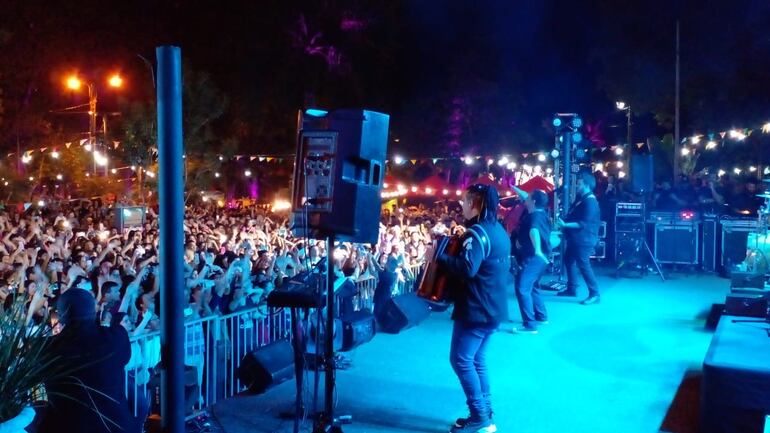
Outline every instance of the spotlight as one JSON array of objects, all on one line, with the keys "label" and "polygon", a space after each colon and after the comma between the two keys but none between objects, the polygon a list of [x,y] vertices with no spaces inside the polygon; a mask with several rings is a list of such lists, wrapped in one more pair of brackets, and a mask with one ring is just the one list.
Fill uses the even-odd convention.
[{"label": "spotlight", "polygon": [[517,166],[515,162],[509,162],[506,167],[508,170],[512,170],[516,168],[516,166]]},{"label": "spotlight", "polygon": [[624,110],[627,108],[627,104],[625,102],[621,101],[617,101],[616,104],[616,108],[619,110]]},{"label": "spotlight", "polygon": [[55,159],[57,159],[61,156],[60,155],[58,151],[52,151],[51,153],[51,157]]},{"label": "spotlight", "polygon": [[618,155],[618,156],[623,155],[624,151],[622,147],[619,146],[615,148],[615,154]]},{"label": "spotlight", "polygon": [[581,142],[583,138],[581,133],[576,131],[572,133],[572,142],[576,144]]},{"label": "spotlight", "polygon": [[594,167],[594,171],[602,171],[604,170],[604,166],[603,163],[596,163]]},{"label": "spotlight", "polygon": [[397,155],[395,156],[394,157],[394,162],[396,165],[400,165],[404,163],[404,159],[401,156]]},{"label": "spotlight", "polygon": [[749,169],[750,172],[756,172],[757,170],[758,169],[754,166],[750,166]]},{"label": "spotlight", "polygon": [[690,154],[690,149],[685,147],[684,146],[681,150],[681,154],[684,156],[686,156]]},{"label": "spotlight", "polygon": [[715,141],[711,140],[712,141],[708,141],[705,148],[709,150],[717,147],[717,143]]},{"label": "spotlight", "polygon": [[552,122],[553,126],[558,128],[559,127],[562,125],[562,121],[561,118],[555,116]]},{"label": "spotlight", "polygon": [[622,168],[624,165],[625,164],[621,161],[618,161],[616,164],[618,168]]},{"label": "spotlight", "polygon": [[725,175],[726,173],[723,169],[719,169],[718,172],[718,176],[720,177]]},{"label": "spotlight", "polygon": [[576,151],[576,158],[581,159],[582,159],[586,156],[586,152],[585,149],[581,148],[578,148]]},{"label": "spotlight", "polygon": [[250,177],[252,174],[253,173],[249,170],[245,170],[245,172],[244,173],[246,177]]},{"label": "spotlight", "polygon": [[622,170],[618,172],[618,176],[621,180],[622,179],[626,177],[626,173]]},{"label": "spotlight", "polygon": [[61,174],[57,174],[56,177],[57,180],[61,180],[63,179],[63,175]]},{"label": "spotlight", "polygon": [[551,157],[555,159],[559,157],[560,155],[560,153],[558,149],[553,149],[550,153]]},{"label": "spotlight", "polygon": [[474,162],[474,158],[470,156],[465,156],[464,161],[465,164],[468,165],[472,165]]},{"label": "spotlight", "polygon": [[579,117],[574,117],[571,122],[573,128],[577,129],[578,128],[582,127],[583,123],[582,119]]},{"label": "spotlight", "polygon": [[490,159],[487,160],[487,165],[489,166],[493,164],[494,162],[494,160],[490,158]]},{"label": "spotlight", "polygon": [[504,156],[502,158],[498,160],[498,164],[499,166],[503,166],[507,164],[508,162],[508,158]]},{"label": "spotlight", "polygon": [[741,175],[739,174],[743,171],[740,168],[736,167],[733,171],[736,175]]},{"label": "spotlight", "polygon": [[539,160],[537,161],[543,162],[547,160],[546,155],[541,153],[542,154],[539,154],[537,158]]}]

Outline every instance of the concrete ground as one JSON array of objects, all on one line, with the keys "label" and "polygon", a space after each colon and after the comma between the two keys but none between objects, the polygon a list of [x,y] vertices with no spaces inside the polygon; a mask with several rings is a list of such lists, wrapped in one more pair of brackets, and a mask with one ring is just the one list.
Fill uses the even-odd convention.
[{"label": "concrete ground", "polygon": [[[601,304],[591,306],[579,306],[576,300],[547,295],[550,324],[543,327],[538,335],[513,335],[509,331],[515,323],[506,324],[491,345],[489,355],[496,423],[500,432],[557,432],[626,433],[667,431],[681,433],[694,432],[697,427],[697,386],[679,387],[699,372],[712,335],[704,329],[705,319],[713,303],[723,302],[730,282],[712,275],[670,274],[665,284],[655,274],[639,279],[599,278],[603,292]],[[456,417],[467,413],[461,388],[448,362],[451,323],[448,313],[435,313],[420,325],[396,335],[379,334],[369,343],[348,354],[353,363],[351,368],[338,373],[337,414],[352,414],[354,423],[343,427],[345,432],[445,432]],[[292,421],[277,418],[280,412],[292,410],[295,381],[289,381],[258,396],[242,396],[219,403],[212,411],[226,433],[292,431]],[[509,306],[513,320],[519,320],[518,306],[511,290]],[[301,431],[312,431],[312,423],[308,420]]]}]

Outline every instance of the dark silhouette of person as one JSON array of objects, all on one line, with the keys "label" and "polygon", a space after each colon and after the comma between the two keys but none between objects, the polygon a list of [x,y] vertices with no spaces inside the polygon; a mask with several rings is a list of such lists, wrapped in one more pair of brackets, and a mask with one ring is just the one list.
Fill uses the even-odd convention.
[{"label": "dark silhouette of person", "polygon": [[59,433],[66,431],[86,433],[129,432],[134,430],[125,393],[125,379],[124,368],[130,359],[130,344],[127,332],[122,326],[101,327],[96,323],[95,298],[90,292],[80,288],[71,288],[61,295],[58,304],[60,321],[64,326],[61,332],[53,337],[48,349],[57,355],[57,365],[75,369],[68,377],[49,381],[45,384],[48,396],[48,402],[37,431],[41,433]]}]

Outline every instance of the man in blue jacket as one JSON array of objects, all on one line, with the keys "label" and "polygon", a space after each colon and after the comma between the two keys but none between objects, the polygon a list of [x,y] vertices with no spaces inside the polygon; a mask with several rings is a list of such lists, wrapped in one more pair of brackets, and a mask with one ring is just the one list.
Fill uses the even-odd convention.
[{"label": "man in blue jacket", "polygon": [[598,202],[593,192],[596,185],[596,179],[592,173],[586,171],[578,173],[576,183],[577,195],[576,200],[564,221],[558,220],[556,226],[564,231],[566,240],[566,247],[564,261],[567,272],[567,289],[557,295],[562,296],[577,296],[578,270],[582,276],[588,289],[588,297],[580,303],[586,305],[597,304],[600,300],[600,294],[596,279],[590,263],[590,258],[598,241],[598,233],[600,225],[600,211]]},{"label": "man in blue jacket", "polygon": [[494,433],[497,429],[492,420],[489,377],[485,358],[490,338],[508,317],[506,286],[509,280],[510,252],[510,242],[504,228],[495,220],[499,198],[495,187],[478,184],[468,188],[462,203],[463,214],[468,228],[463,238],[463,246],[458,256],[440,255],[436,259],[453,274],[463,279],[462,289],[454,293],[455,304],[452,316],[454,323],[450,354],[450,362],[461,383],[470,412],[470,417],[458,419],[451,431],[457,433]]}]

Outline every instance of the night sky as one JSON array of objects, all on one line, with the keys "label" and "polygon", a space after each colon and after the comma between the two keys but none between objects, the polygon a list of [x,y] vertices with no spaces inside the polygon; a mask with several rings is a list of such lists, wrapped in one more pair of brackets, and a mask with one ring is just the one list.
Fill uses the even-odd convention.
[{"label": "night sky", "polygon": [[770,119],[770,75],[767,68],[770,55],[770,3],[760,0],[698,2],[593,0],[578,2],[419,0],[328,1],[116,2],[73,0],[51,7],[48,2],[0,0],[0,82],[4,110],[0,116],[0,147],[14,149],[17,135],[30,142],[36,137],[30,114],[36,114],[53,129],[69,121],[47,112],[80,99],[62,90],[62,77],[72,69],[98,76],[118,68],[131,84],[119,95],[103,92],[99,99],[106,109],[119,110],[129,102],[152,100],[149,72],[137,53],[153,61],[155,45],[170,43],[181,45],[186,68],[208,74],[228,99],[227,113],[216,125],[221,135],[237,137],[241,150],[291,152],[296,109],[305,106],[370,108],[392,114],[391,135],[399,140],[391,148],[420,156],[470,152],[493,152],[501,149],[540,150],[552,139],[546,126],[554,112],[579,112],[596,131],[596,144],[616,144],[625,138],[625,117],[613,107],[619,98],[633,105],[636,141],[673,131],[674,49],[676,18],[682,25],[682,134],[750,125]]}]

